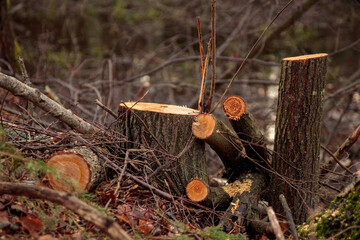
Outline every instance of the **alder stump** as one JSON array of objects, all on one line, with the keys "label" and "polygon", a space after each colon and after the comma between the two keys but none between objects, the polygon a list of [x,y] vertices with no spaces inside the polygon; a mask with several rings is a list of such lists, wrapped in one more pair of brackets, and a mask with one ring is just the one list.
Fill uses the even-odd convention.
[{"label": "alder stump", "polygon": [[270,204],[277,213],[282,213],[282,207],[278,199],[280,194],[284,194],[289,205],[293,212],[295,222],[300,223],[306,220],[309,208],[315,209],[318,203],[319,173],[320,169],[319,162],[321,125],[324,96],[324,88],[327,65],[327,54],[314,54],[295,57],[291,57],[283,59],[279,87],[278,103],[277,107],[275,139],[274,150],[272,162],[273,167],[277,174],[273,174],[270,185]]},{"label": "alder stump", "polygon": [[208,185],[207,164],[205,154],[205,147],[204,142],[193,137],[192,132],[192,124],[194,119],[200,112],[189,108],[172,105],[154,103],[134,102],[126,102],[119,105],[119,118],[117,128],[118,132],[128,139],[122,146],[126,149],[147,149],[153,153],[156,161],[148,162],[153,170],[160,169],[159,174],[155,174],[156,183],[164,189],[168,189],[165,182],[167,182],[173,192],[179,194],[185,194],[186,185],[194,178],[198,178]]}]

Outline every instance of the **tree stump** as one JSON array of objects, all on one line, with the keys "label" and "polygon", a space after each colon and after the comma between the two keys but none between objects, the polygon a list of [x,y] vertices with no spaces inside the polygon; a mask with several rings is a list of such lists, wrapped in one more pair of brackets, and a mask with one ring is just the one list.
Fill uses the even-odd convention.
[{"label": "tree stump", "polygon": [[300,223],[306,220],[307,216],[308,208],[315,208],[318,202],[317,191],[318,193],[319,167],[320,137],[323,104],[324,96],[324,87],[327,65],[327,54],[314,54],[287,58],[283,59],[279,89],[276,122],[276,129],[274,151],[272,163],[273,167],[277,174],[273,174],[270,185],[270,192],[269,197],[270,203],[274,208],[277,213],[283,212],[281,205],[278,199],[280,194],[284,194],[294,215],[295,222]]},{"label": "tree stump", "polygon": [[[208,184],[208,180],[207,167],[205,153],[205,146],[203,141],[195,139],[192,135],[192,125],[194,118],[200,113],[193,109],[171,105],[153,103],[133,102],[126,102],[119,105],[119,121],[117,126],[118,132],[127,137],[128,141],[123,144],[126,149],[143,148],[153,151],[158,163],[149,163],[154,170],[160,167],[161,171],[155,175],[157,184],[167,190],[168,188],[165,184],[165,180],[170,186],[171,190],[177,193],[185,194],[185,189],[188,183],[194,178],[201,179],[204,183]],[[170,180],[166,175],[171,176]]]}]

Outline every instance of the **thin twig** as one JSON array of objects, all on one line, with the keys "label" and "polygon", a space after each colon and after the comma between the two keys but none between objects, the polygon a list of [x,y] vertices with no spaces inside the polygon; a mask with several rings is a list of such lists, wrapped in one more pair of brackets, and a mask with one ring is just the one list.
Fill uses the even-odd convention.
[{"label": "thin twig", "polygon": [[207,103],[205,107],[205,112],[206,112],[210,111],[214,94],[215,90],[216,72],[216,0],[212,0],[212,7],[211,5],[212,13],[211,21],[212,49],[212,60],[211,58],[212,63],[212,67],[211,86],[209,96]]},{"label": "thin twig", "polygon": [[321,149],[322,148],[337,162],[341,168],[342,168],[350,174],[351,174],[352,176],[353,172],[341,163],[339,159],[338,161],[338,159],[330,150],[325,147],[326,146],[321,145]]},{"label": "thin twig", "polygon": [[334,55],[345,51],[355,46],[360,43],[360,37],[359,39],[349,45],[342,48],[338,50],[333,52],[328,55],[329,57]]},{"label": "thin twig", "polygon": [[201,105],[203,93],[203,91],[205,83],[205,79],[203,78],[204,72],[204,59],[203,52],[202,39],[200,25],[200,21],[198,16],[197,18],[197,27],[199,43],[200,61],[200,65],[202,80],[201,85],[200,94],[198,102],[198,109],[201,113]]},{"label": "thin twig", "polygon": [[280,194],[279,198],[284,209],[285,210],[289,225],[290,225],[290,229],[295,240],[297,240],[299,239],[298,236],[296,229],[296,228],[292,215],[291,211],[287,203],[285,196],[282,194]]},{"label": "thin twig", "polygon": [[[111,59],[108,59],[107,61],[108,65],[109,83],[109,90],[107,91],[108,93],[107,106],[111,106],[112,99],[113,93],[113,63]],[[107,113],[105,113],[104,119],[104,123],[106,123],[107,117]]]},{"label": "thin twig", "polygon": [[[120,81],[114,81],[114,86],[121,85],[125,84],[124,83],[133,81],[147,75],[151,75],[159,71],[160,71],[166,67],[173,64],[178,63],[190,61],[195,61],[200,60],[200,56],[187,56],[189,57],[185,57],[171,58],[166,61],[157,67],[146,72],[130,77]],[[267,66],[280,66],[280,64],[274,62],[261,60],[259,59],[252,59],[250,58],[246,60],[249,62]],[[229,61],[234,62],[239,62],[244,61],[244,58],[239,58],[224,56],[217,56],[217,60]],[[101,84],[105,83],[101,80]]]},{"label": "thin twig", "polygon": [[197,18],[197,28],[198,34],[199,46],[200,58],[201,66],[200,64],[201,68],[201,73],[203,73],[204,61],[203,51],[202,38],[200,24],[200,20],[198,16]]},{"label": "thin twig", "polygon": [[[20,67],[23,79],[24,79],[25,84],[31,87],[31,85],[32,85],[28,74],[22,57],[20,56],[18,56],[18,60]],[[33,103],[27,100],[26,103],[25,109],[27,109],[27,113],[28,115],[26,119],[29,120],[29,117],[30,119],[32,115],[33,117]],[[31,123],[32,124],[33,124],[32,120]]]},{"label": "thin twig", "polygon": [[116,119],[117,119],[117,115],[109,108],[102,103],[97,99],[96,98],[95,103],[102,108],[108,113]]},{"label": "thin twig", "polygon": [[202,77],[200,93],[198,104],[198,109],[200,113],[203,111],[203,107],[205,99],[203,100],[205,89],[207,74],[209,58],[211,38],[208,43],[207,52],[204,64],[202,71]]},{"label": "thin twig", "polygon": [[37,89],[28,86],[15,78],[4,74],[0,72],[0,86],[10,91],[15,95],[22,97],[27,100],[31,101],[36,105],[68,125],[79,132],[85,134],[101,133],[104,131],[87,122],[81,118],[74,114],[68,109],[66,109],[42,93]]},{"label": "thin twig", "polygon": [[274,22],[280,15],[294,0],[290,0],[278,13],[264,30],[250,50],[243,61],[242,60],[241,64],[233,76],[224,92],[219,100],[212,110],[209,112],[211,113],[215,110],[222,101],[229,90],[232,83],[235,79],[243,67],[245,63],[250,56],[254,50],[255,48],[263,37],[264,35],[270,27]]},{"label": "thin twig", "polygon": [[[146,152],[149,150],[143,149],[128,149],[126,152],[125,156],[124,165],[120,173],[119,177],[117,181],[117,186],[114,192],[114,196],[116,197],[120,188],[120,184],[123,177],[125,173],[129,159],[129,156],[130,152]],[[106,204],[104,208],[107,209],[112,200],[111,197]]]},{"label": "thin twig", "polygon": [[351,226],[347,228],[332,236],[326,239],[327,240],[335,239],[336,238],[346,232],[353,229],[359,229],[360,227],[359,225],[354,225],[356,226]]}]

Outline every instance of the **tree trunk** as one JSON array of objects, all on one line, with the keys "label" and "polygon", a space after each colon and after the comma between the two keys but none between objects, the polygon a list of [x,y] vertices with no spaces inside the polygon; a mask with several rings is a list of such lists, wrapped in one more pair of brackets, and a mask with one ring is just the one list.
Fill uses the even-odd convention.
[{"label": "tree trunk", "polygon": [[[128,141],[124,145],[125,149],[140,148],[152,150],[155,156],[156,162],[149,163],[153,170],[160,168],[160,174],[156,174],[156,181],[158,185],[167,190],[168,188],[165,184],[165,179],[170,186],[171,190],[178,194],[185,194],[186,185],[194,178],[201,179],[204,183],[208,184],[208,177],[204,142],[196,139],[192,136],[192,123],[195,117],[199,112],[196,110],[177,106],[153,103],[132,102],[120,103],[119,116],[118,131],[126,137]],[[171,179],[165,176],[171,176]]]},{"label": "tree trunk", "polygon": [[276,172],[272,177],[270,187],[270,205],[272,205],[277,213],[282,212],[281,204],[278,199],[280,194],[284,194],[294,215],[295,222],[300,223],[306,220],[307,216],[308,208],[315,208],[318,201],[317,193],[318,191],[319,169],[320,133],[321,127],[322,111],[324,96],[324,87],[327,64],[327,54],[315,54],[296,57],[285,58],[282,62],[282,68],[280,81],[276,121],[276,130],[273,161],[272,160],[273,167]]},{"label": "tree trunk", "polygon": [[0,68],[7,69],[11,71],[15,72],[16,61],[14,60],[16,59],[15,52],[15,40],[14,33],[12,27],[12,23],[11,16],[9,12],[10,5],[10,1],[4,0],[0,0],[0,58],[1,58],[6,61],[9,65],[4,65],[1,61],[0,66]]}]

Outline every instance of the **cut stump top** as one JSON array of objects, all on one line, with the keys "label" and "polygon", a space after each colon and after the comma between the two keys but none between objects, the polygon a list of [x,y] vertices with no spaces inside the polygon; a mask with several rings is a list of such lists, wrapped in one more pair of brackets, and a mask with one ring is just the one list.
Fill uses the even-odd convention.
[{"label": "cut stump top", "polygon": [[239,96],[233,95],[226,98],[223,103],[223,106],[225,114],[231,119],[233,120],[237,120],[245,113],[246,109],[246,105],[245,101]]},{"label": "cut stump top", "polygon": [[209,193],[209,189],[208,187],[202,180],[198,179],[192,179],[188,184],[186,188],[186,193],[189,198],[190,199],[195,202],[199,202],[205,200]]},{"label": "cut stump top", "polygon": [[319,58],[327,57],[329,55],[325,53],[319,53],[317,54],[303,55],[299,56],[291,57],[284,58],[283,61],[304,61],[312,59]]},{"label": "cut stump top", "polygon": [[195,136],[196,137],[200,139],[206,139],[210,137],[214,132],[216,127],[216,121],[215,117],[211,114],[201,114],[196,117],[192,125],[192,131]]},{"label": "cut stump top", "polygon": [[127,108],[140,111],[147,111],[154,112],[171,114],[186,115],[198,115],[199,111],[194,109],[173,105],[162,104],[156,103],[136,102],[125,102],[120,104],[121,109],[122,108]]},{"label": "cut stump top", "polygon": [[[82,155],[76,153],[70,152],[60,152],[51,156],[49,160],[47,161],[47,165],[52,167],[63,175],[59,178],[50,173],[47,173],[47,177],[49,181],[49,183],[53,189],[68,192],[78,191],[82,191],[87,189],[91,179],[91,170],[89,165]],[[75,186],[71,184],[77,185]]]}]

